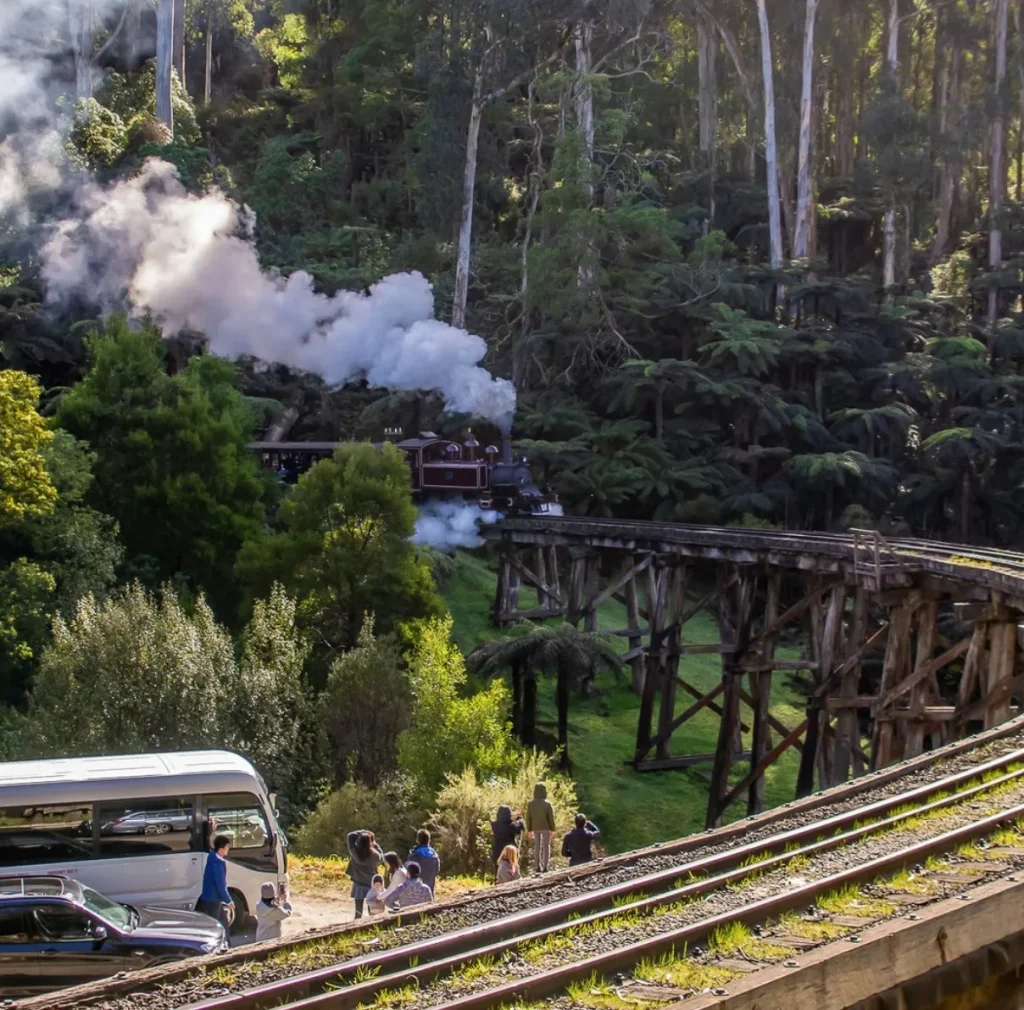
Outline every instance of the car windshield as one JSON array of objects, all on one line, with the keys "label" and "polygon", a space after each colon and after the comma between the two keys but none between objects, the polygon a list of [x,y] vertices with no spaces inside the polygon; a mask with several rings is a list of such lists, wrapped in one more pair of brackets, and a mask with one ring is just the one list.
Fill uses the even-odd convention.
[{"label": "car windshield", "polygon": [[127,931],[132,928],[132,917],[130,909],[109,899],[89,887],[82,887],[82,901],[86,909],[98,915],[118,928]]}]

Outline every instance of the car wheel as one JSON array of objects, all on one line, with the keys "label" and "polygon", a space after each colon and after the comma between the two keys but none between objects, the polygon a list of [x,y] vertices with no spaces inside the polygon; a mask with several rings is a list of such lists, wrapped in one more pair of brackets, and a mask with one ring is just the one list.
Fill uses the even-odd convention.
[{"label": "car wheel", "polygon": [[145,831],[148,834],[153,834],[160,835],[168,833],[171,831],[171,825],[167,823],[147,824]]},{"label": "car wheel", "polygon": [[230,935],[236,935],[243,932],[249,927],[251,918],[245,897],[238,891],[233,889],[229,889],[229,893],[235,906],[235,915],[229,929]]}]

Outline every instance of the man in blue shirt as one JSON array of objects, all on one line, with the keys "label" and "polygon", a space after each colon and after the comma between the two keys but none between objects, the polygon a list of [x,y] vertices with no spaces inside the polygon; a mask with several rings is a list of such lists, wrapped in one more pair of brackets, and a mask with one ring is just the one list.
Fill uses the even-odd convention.
[{"label": "man in blue shirt", "polygon": [[229,930],[234,912],[234,904],[227,887],[227,869],[226,858],[229,851],[231,839],[225,835],[219,835],[214,838],[213,849],[208,855],[204,870],[202,889],[200,897],[195,906],[195,910],[218,920]]}]

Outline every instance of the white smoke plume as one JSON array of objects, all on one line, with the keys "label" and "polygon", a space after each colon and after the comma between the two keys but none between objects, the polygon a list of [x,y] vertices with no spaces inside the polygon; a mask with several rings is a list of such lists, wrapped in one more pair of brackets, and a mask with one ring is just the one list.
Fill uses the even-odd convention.
[{"label": "white smoke plume", "polygon": [[43,251],[43,274],[50,300],[59,302],[75,295],[109,312],[126,306],[136,315],[151,315],[168,337],[189,328],[207,336],[212,352],[230,358],[247,355],[321,375],[331,385],[364,378],[370,385],[395,389],[440,391],[448,410],[476,415],[508,431],[515,408],[515,388],[508,380],[494,378],[479,365],[487,350],[484,339],[434,319],[432,286],[419,272],[388,275],[366,293],[343,291],[330,298],[314,291],[312,276],[300,270],[286,279],[262,268],[250,237],[252,217],[216,189],[198,197],[187,193],[170,164],[151,158],[137,176],[105,187],[90,185],[79,194],[77,215],[61,222]]},{"label": "white smoke plume", "polygon": [[503,518],[500,512],[482,510],[478,506],[462,501],[439,501],[428,503],[421,507],[412,539],[414,543],[450,553],[460,548],[473,548],[481,546],[484,541],[479,531],[479,524],[491,525]]},{"label": "white smoke plume", "polygon": [[105,16],[123,12],[125,0],[0,0],[0,212],[25,217],[32,190],[60,185],[73,196],[73,212],[54,224],[43,251],[42,272],[51,305],[75,299],[106,312],[126,311],[135,316],[151,316],[169,337],[187,328],[206,335],[212,352],[230,358],[246,355],[319,374],[331,385],[363,379],[375,387],[441,392],[447,409],[489,420],[508,432],[515,407],[515,389],[509,381],[494,378],[479,364],[487,350],[484,339],[435,320],[432,287],[418,272],[386,276],[367,293],[341,292],[331,298],[314,291],[313,279],[302,270],[285,279],[261,268],[252,240],[253,215],[215,189],[201,196],[187,194],[171,165],[152,158],[136,177],[104,186],[64,169],[62,179],[58,98],[75,90],[69,79],[72,24],[86,15],[98,27]]}]

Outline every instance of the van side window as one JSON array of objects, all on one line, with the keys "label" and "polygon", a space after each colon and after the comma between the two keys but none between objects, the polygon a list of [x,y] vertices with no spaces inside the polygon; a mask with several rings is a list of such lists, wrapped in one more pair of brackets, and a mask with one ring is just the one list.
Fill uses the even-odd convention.
[{"label": "van side window", "polygon": [[60,806],[0,808],[0,867],[26,866],[36,864],[74,862],[92,858],[91,805],[76,804]]},{"label": "van side window", "polygon": [[99,828],[100,858],[120,858],[133,856],[198,851],[200,845],[194,845],[194,796],[179,796],[99,802],[96,806]]},{"label": "van side window", "polygon": [[271,847],[271,832],[260,801],[255,795],[247,793],[215,794],[206,796],[207,840],[208,847],[216,835],[226,835],[232,840],[228,859],[256,869],[276,872],[276,859]]}]

